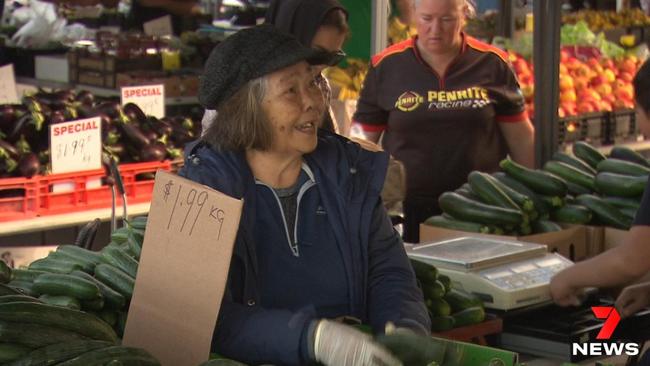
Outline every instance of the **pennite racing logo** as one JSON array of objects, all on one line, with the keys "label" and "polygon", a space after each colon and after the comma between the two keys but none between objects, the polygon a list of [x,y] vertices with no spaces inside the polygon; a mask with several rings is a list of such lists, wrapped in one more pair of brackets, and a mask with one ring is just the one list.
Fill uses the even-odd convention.
[{"label": "pennite racing logo", "polygon": [[417,93],[411,91],[407,91],[400,95],[395,103],[395,107],[404,112],[409,112],[414,110],[420,106],[423,102],[424,98]]}]

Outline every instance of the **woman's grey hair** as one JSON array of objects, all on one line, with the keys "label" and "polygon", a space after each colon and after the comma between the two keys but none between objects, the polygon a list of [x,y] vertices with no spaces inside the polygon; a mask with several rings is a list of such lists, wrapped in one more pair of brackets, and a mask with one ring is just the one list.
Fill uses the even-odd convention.
[{"label": "woman's grey hair", "polygon": [[[475,17],[476,15],[476,6],[474,2],[474,0],[459,0],[465,8],[466,9],[465,14],[466,18],[470,19]],[[414,2],[414,6],[417,7],[421,2],[421,0],[413,0]]]},{"label": "woman's grey hair", "polygon": [[260,77],[247,83],[231,97],[220,105],[217,109],[217,115],[201,139],[216,148],[228,151],[244,151],[249,149],[266,150],[272,146],[273,133],[262,107],[262,101],[266,93],[267,85],[267,77]]}]

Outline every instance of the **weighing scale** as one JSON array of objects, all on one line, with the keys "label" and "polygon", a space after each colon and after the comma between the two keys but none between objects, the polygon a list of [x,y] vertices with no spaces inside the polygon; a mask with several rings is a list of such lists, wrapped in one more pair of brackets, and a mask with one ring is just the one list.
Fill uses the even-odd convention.
[{"label": "weighing scale", "polygon": [[449,276],[454,286],[476,295],[483,301],[486,308],[505,310],[514,309],[550,301],[549,284],[551,278],[558,272],[571,265],[571,261],[555,253],[547,253],[547,246],[519,241],[470,237],[463,237],[450,240],[407,246],[406,250],[409,257],[436,266],[441,274]]}]

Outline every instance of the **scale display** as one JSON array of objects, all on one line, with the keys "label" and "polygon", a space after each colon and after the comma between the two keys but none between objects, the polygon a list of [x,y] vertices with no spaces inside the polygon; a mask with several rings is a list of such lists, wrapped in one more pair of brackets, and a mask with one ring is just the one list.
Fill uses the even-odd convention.
[{"label": "scale display", "polygon": [[410,258],[434,265],[441,273],[450,277],[454,285],[480,297],[487,308],[508,310],[541,303],[551,300],[548,288],[550,280],[556,273],[572,264],[572,262],[558,254],[548,253],[545,245],[509,240],[502,240],[471,237],[464,237],[440,242],[419,244],[407,248],[407,253]]}]

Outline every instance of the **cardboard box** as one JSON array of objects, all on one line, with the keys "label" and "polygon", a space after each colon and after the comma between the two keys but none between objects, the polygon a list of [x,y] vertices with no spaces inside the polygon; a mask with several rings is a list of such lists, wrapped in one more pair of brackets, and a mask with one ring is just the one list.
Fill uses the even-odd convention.
[{"label": "cardboard box", "polygon": [[422,224],[420,226],[420,242],[426,242],[439,241],[466,236],[483,237],[494,239],[501,239],[518,240],[532,243],[543,244],[548,247],[549,252],[556,252],[573,261],[579,261],[588,258],[587,231],[586,227],[577,225],[568,227],[560,231],[556,232],[523,236],[509,236],[485,234],[471,233],[429,226]]},{"label": "cardboard box", "polygon": [[604,236],[605,238],[605,227],[599,226],[582,226],[586,229],[587,241],[587,258],[593,257],[605,251]]},{"label": "cardboard box", "polygon": [[36,79],[53,81],[65,83],[69,83],[69,73],[68,60],[65,55],[39,55],[35,57],[35,75]]},{"label": "cardboard box", "polygon": [[118,73],[116,76],[116,88],[155,84],[163,84],[165,87],[165,98],[186,97],[198,95],[199,81],[198,75],[180,75],[168,74],[164,72],[149,72],[138,72]]}]

